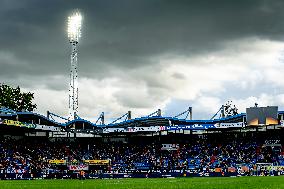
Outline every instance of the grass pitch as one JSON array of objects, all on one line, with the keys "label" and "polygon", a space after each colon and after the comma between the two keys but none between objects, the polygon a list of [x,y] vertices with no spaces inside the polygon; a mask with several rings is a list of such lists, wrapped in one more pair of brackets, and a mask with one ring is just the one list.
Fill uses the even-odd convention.
[{"label": "grass pitch", "polygon": [[126,188],[141,189],[146,188],[163,189],[180,188],[211,189],[239,189],[243,188],[256,189],[284,189],[284,176],[279,176],[277,177],[252,177],[220,178],[178,178],[168,179],[164,178],[156,179],[107,179],[103,180],[99,179],[95,180],[32,180],[4,180],[0,181],[0,189],[93,189],[106,188],[113,189],[111,188],[119,189]]}]

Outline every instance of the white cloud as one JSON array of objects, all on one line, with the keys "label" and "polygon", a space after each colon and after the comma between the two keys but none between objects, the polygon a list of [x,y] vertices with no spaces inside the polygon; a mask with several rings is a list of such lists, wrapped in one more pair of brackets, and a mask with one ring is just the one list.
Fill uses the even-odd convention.
[{"label": "white cloud", "polygon": [[[106,76],[103,80],[98,80],[91,78],[79,78],[79,116],[95,121],[102,111],[106,112],[106,118],[110,120],[123,114],[130,110],[133,112],[133,117],[146,115],[154,111],[159,108],[164,109],[170,109],[170,106],[174,106],[174,99],[190,102],[193,107],[194,113],[194,118],[201,119],[207,119],[217,111],[221,105],[231,99],[241,112],[244,112],[246,107],[253,106],[256,101],[260,106],[273,105],[279,105],[281,110],[284,106],[284,82],[282,78],[284,71],[283,63],[279,62],[279,53],[282,49],[283,43],[261,39],[251,38],[226,43],[223,50],[212,52],[207,55],[191,57],[182,57],[174,55],[163,55],[152,59],[158,63],[151,66],[144,66],[125,72],[121,70],[110,71],[111,78]],[[68,100],[67,91],[58,91],[41,87],[34,90],[39,111],[43,112],[50,110],[67,116],[68,108]],[[175,107],[177,113],[183,111]]]},{"label": "white cloud", "polygon": [[212,53],[207,56],[201,56],[192,58],[188,57],[177,57],[173,56],[165,60],[160,60],[165,65],[169,65],[165,68],[167,75],[174,73],[178,73],[186,77],[184,80],[176,79],[171,81],[174,89],[170,96],[174,98],[186,100],[191,100],[194,110],[194,115],[197,115],[197,118],[208,118],[209,115],[217,111],[220,106],[228,100],[234,100],[234,103],[239,107],[240,111],[244,112],[246,107],[254,106],[255,101],[262,105],[277,105],[284,108],[283,100],[280,100],[284,93],[282,89],[284,85],[283,81],[281,77],[284,70],[283,63],[279,62],[279,53],[283,47],[283,43],[252,38],[228,43],[224,46],[224,50]]}]

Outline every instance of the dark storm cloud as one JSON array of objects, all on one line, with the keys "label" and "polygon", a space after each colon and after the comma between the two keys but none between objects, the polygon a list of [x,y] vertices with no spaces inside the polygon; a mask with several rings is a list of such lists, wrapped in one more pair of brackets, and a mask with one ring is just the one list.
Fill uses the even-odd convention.
[{"label": "dark storm cloud", "polygon": [[281,41],[284,30],[283,22],[284,18],[284,2],[280,0],[239,0],[199,1],[181,0],[177,1],[167,0],[126,0],[77,1],[73,0],[23,1],[0,0],[0,40],[1,44],[0,51],[0,56],[6,53],[10,55],[0,59],[0,81],[4,81],[13,74],[13,79],[18,80],[28,75],[43,78],[54,75],[68,75],[69,65],[69,46],[66,34],[66,18],[71,11],[77,8],[84,14],[84,21],[79,51],[80,76],[97,78],[108,77],[111,70],[120,69],[131,69],[155,63],[152,58],[165,54],[174,54],[192,56],[217,50],[222,47],[223,42],[251,36]]}]

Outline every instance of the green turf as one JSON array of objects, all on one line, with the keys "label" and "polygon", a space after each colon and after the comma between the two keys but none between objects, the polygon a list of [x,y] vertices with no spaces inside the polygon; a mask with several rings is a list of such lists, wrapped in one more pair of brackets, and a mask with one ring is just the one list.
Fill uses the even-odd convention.
[{"label": "green turf", "polygon": [[114,189],[129,188],[137,189],[147,188],[164,189],[177,188],[214,189],[230,189],[235,188],[264,189],[268,188],[275,189],[284,189],[284,179],[283,175],[278,177],[247,177],[225,178],[190,178],[158,179],[108,179],[100,180],[102,179],[92,180],[28,180],[4,180],[0,181],[0,189],[21,189],[19,188],[28,189],[70,189],[86,189],[109,188],[116,188]]}]

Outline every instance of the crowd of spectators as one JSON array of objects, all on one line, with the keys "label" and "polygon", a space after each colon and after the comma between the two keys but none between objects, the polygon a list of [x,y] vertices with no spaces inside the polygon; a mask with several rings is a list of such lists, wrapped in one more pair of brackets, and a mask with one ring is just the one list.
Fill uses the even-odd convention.
[{"label": "crowd of spectators", "polygon": [[162,143],[145,143],[141,142],[137,143],[113,142],[100,142],[89,140],[84,142],[77,140],[56,140],[52,141],[47,138],[27,138],[15,139],[3,136],[0,140],[0,173],[37,173],[48,169],[52,170],[56,169],[56,165],[51,165],[48,160],[66,160],[65,170],[68,164],[82,164],[84,160],[110,160],[111,164],[107,167],[107,171],[126,172],[132,170],[151,170],[155,171],[160,170],[186,170],[190,169],[205,170],[220,168],[226,169],[240,165],[245,165],[251,168],[258,163],[267,163],[277,166],[284,166],[284,155],[282,146],[264,145],[264,143],[258,143],[252,140],[245,140],[220,143],[213,143],[203,139],[198,139],[188,143],[179,143],[177,148],[162,149]]}]

